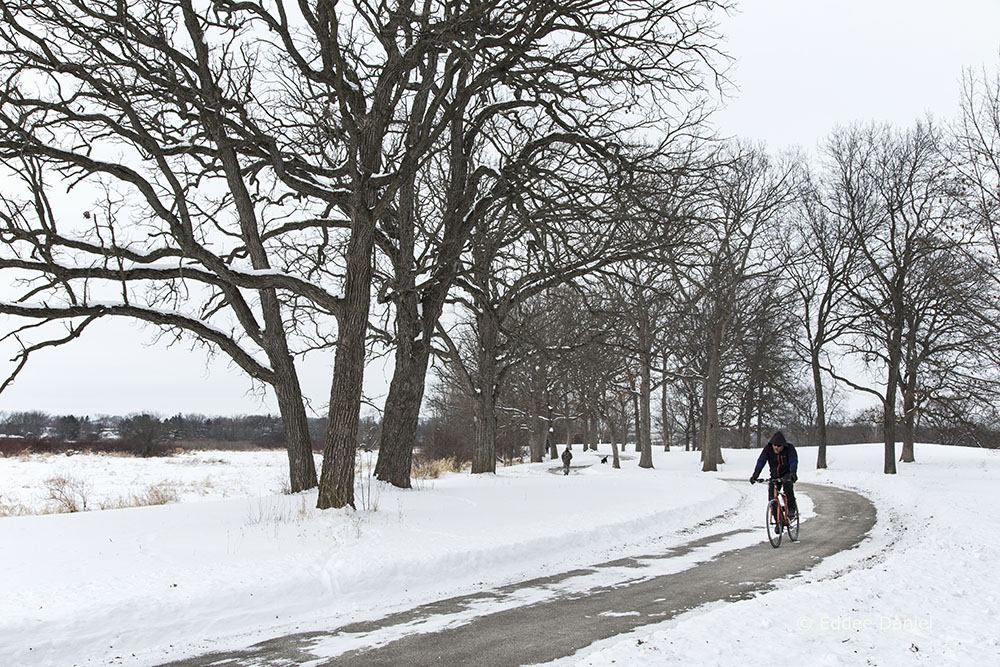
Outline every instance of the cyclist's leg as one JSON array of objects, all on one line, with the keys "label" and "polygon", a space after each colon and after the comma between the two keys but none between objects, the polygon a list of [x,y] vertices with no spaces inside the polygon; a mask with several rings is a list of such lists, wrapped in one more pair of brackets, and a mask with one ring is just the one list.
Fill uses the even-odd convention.
[{"label": "cyclist's leg", "polygon": [[789,516],[794,516],[797,511],[797,505],[794,493],[794,484],[789,481],[784,483],[784,489],[787,499]]}]

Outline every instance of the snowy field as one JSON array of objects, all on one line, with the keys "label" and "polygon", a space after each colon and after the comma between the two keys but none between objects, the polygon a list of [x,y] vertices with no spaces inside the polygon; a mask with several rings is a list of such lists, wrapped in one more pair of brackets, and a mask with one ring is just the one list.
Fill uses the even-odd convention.
[{"label": "snowy field", "polygon": [[[655,471],[639,470],[633,457],[617,471],[576,447],[571,476],[551,475],[554,462],[502,468],[495,477],[456,474],[421,482],[408,491],[361,481],[357,510],[315,511],[315,493],[284,495],[286,456],[281,452],[205,452],[150,460],[92,455],[0,458],[0,515],[0,557],[0,665],[146,665],[210,651],[247,645],[270,637],[374,618],[441,597],[486,590],[498,585],[683,543],[700,536],[750,525],[760,529],[663,565],[677,570],[692,567],[720,551],[767,539],[760,523],[765,491],[746,483],[757,452],[728,450],[720,473],[700,474],[697,453],[655,452]],[[918,445],[916,464],[900,465],[898,476],[882,476],[881,444],[830,448],[828,471],[815,471],[815,449],[801,448],[800,481],[832,484],[861,491],[878,506],[878,523],[859,549],[827,559],[807,574],[782,581],[777,590],[737,603],[713,603],[664,623],[591,646],[557,665],[770,664],[797,655],[816,665],[996,664],[1000,657],[1000,579],[994,573],[1000,557],[1000,452]],[[54,506],[53,489],[87,500],[85,513],[16,516]],[[153,495],[178,499],[166,505],[101,510]],[[316,646],[317,656],[333,656],[353,647],[341,641]],[[803,495],[800,503],[807,518],[812,502]]]}]

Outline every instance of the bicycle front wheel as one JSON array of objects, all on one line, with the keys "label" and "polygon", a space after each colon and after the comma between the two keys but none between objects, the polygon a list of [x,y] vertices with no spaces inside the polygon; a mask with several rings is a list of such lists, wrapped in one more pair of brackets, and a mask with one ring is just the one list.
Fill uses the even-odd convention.
[{"label": "bicycle front wheel", "polygon": [[766,525],[769,542],[775,548],[779,547],[782,538],[781,531],[782,532],[779,514],[779,506],[777,500],[772,500],[767,504]]},{"label": "bicycle front wheel", "polygon": [[794,518],[789,521],[788,526],[788,536],[790,540],[794,542],[797,541],[799,533],[799,519],[798,512],[796,512]]}]

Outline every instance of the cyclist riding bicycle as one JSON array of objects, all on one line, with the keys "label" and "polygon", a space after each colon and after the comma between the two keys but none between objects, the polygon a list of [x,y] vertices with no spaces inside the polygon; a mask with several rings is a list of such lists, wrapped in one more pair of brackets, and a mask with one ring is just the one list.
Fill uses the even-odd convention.
[{"label": "cyclist riding bicycle", "polygon": [[[751,484],[756,482],[766,462],[769,466],[771,479],[786,477],[783,486],[787,498],[789,515],[793,518],[797,513],[797,506],[793,490],[794,483],[797,479],[797,453],[794,445],[787,443],[782,432],[778,430],[764,447],[757,461],[754,472],[750,479]],[[768,497],[774,497],[774,482],[769,482]]]}]

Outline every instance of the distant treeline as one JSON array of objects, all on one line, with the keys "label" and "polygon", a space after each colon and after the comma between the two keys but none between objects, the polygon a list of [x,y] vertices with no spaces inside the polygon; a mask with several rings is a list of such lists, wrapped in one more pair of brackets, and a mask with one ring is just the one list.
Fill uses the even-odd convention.
[{"label": "distant treeline", "polygon": [[[179,449],[221,449],[280,448],[284,446],[284,433],[280,417],[271,415],[244,415],[227,417],[179,414],[166,418],[146,413],[123,416],[57,416],[38,411],[0,413],[0,455],[11,455],[22,451],[53,452],[72,450],[126,451],[148,456]],[[472,419],[458,419],[453,415],[449,420],[436,416],[421,421],[417,433],[417,446],[431,457],[452,457],[464,462],[472,458]],[[961,426],[950,430],[919,428],[916,441],[964,446],[1000,448],[1000,433],[980,427]],[[876,442],[883,440],[881,425],[862,421],[850,423],[831,423],[828,427],[828,441],[830,445]],[[504,458],[512,460],[524,456],[528,434],[515,424],[502,423],[498,435],[498,450]],[[374,449],[379,441],[381,422],[374,414],[361,419],[358,442],[359,448]],[[785,426],[787,438],[799,446],[815,445],[813,430],[805,425]],[[308,423],[316,451],[321,450],[326,418],[311,418]],[[720,435],[722,446],[738,448],[745,440],[737,431],[724,428]],[[573,429],[571,439],[575,444],[585,442],[585,431]],[[669,445],[686,449],[692,445],[675,438]],[[564,431],[554,438],[556,445],[565,445],[566,436]],[[662,434],[654,433],[654,442],[662,447]],[[634,433],[630,431],[628,440],[634,443]],[[606,434],[602,433],[600,439],[606,441]]]},{"label": "distant treeline", "polygon": [[[70,449],[89,449],[105,451],[132,451],[145,455],[156,454],[178,448],[215,448],[228,449],[284,447],[284,428],[280,417],[271,415],[243,415],[226,417],[178,414],[167,418],[147,413],[118,416],[103,415],[95,416],[53,415],[39,411],[0,413],[0,451],[7,455],[27,449],[34,451],[60,451]],[[359,446],[369,447],[377,443],[379,422],[371,416],[363,419],[359,435]],[[327,419],[314,418],[309,420],[310,433],[315,447],[320,450]]]}]

